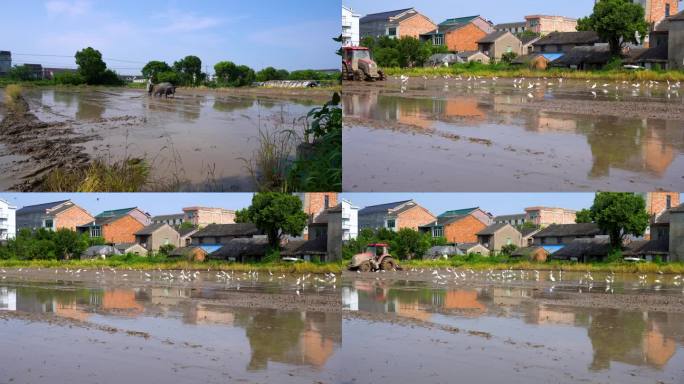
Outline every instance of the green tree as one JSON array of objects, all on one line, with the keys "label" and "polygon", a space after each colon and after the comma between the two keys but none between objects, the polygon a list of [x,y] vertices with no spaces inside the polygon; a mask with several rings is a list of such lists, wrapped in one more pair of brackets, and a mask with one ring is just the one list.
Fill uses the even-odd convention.
[{"label": "green tree", "polygon": [[502,246],[500,253],[503,255],[508,256],[512,255],[512,254],[518,247],[517,245],[513,244],[509,244]]},{"label": "green tree", "polygon": [[579,19],[577,29],[581,31],[595,31],[601,38],[609,43],[611,52],[615,56],[620,55],[623,47],[628,43],[639,44],[639,37],[644,38],[648,31],[648,24],[645,19],[645,12],[642,6],[630,0],[600,0],[595,3],[593,12],[590,16]]},{"label": "green tree", "polygon": [[302,203],[298,197],[293,195],[273,192],[264,192],[262,193],[256,193],[253,198],[250,207],[236,212],[236,222],[251,222],[268,235],[269,243],[272,249],[278,248],[283,235],[299,236],[306,226],[308,217],[303,210]]},{"label": "green tree", "polygon": [[150,61],[143,67],[142,72],[143,76],[147,78],[151,77],[153,82],[155,83],[159,82],[158,75],[165,72],[171,72],[172,68],[165,62],[161,61]]},{"label": "green tree", "polygon": [[642,236],[649,223],[649,216],[647,212],[644,199],[640,196],[633,193],[598,192],[591,208],[591,219],[604,231],[610,235],[611,243],[614,248],[620,248],[624,237],[628,235]]},{"label": "green tree", "polygon": [[273,67],[267,67],[256,73],[256,81],[263,82],[273,80],[286,80],[289,76],[289,72],[286,70],[279,70]]},{"label": "green tree", "polygon": [[399,63],[401,67],[409,67],[422,66],[428,59],[432,53],[430,47],[425,43],[415,38],[406,36],[399,39],[397,45],[397,49],[399,52]]},{"label": "green tree", "polygon": [[182,229],[195,229],[196,227],[193,223],[186,221],[184,221],[180,226],[179,228]]},{"label": "green tree", "polygon": [[78,233],[68,229],[63,228],[55,231],[53,238],[56,256],[60,259],[70,259],[75,256],[78,257],[85,251],[88,246],[88,240],[87,235]]},{"label": "green tree", "polygon": [[577,212],[575,222],[578,223],[592,223],[593,221],[592,217],[592,213],[590,209],[583,209]]},{"label": "green tree", "polygon": [[79,74],[83,76],[87,84],[102,84],[102,79],[107,69],[106,64],[102,59],[102,55],[99,51],[92,48],[91,46],[76,53],[75,57]]},{"label": "green tree", "polygon": [[503,54],[500,61],[506,64],[510,64],[517,58],[518,54],[514,52],[508,52],[504,54]]},{"label": "green tree", "polygon": [[393,254],[400,259],[412,259],[415,257],[422,257],[431,246],[431,236],[428,234],[419,232],[409,228],[401,228],[396,234],[391,241],[391,249]]},{"label": "green tree", "polygon": [[9,69],[8,77],[13,80],[22,81],[26,81],[35,80],[35,75],[27,66],[23,65],[18,65],[13,67]]},{"label": "green tree", "polygon": [[229,61],[224,61],[217,63],[214,67],[219,84],[237,87],[249,85],[255,81],[256,77],[254,70],[247,66],[239,65]]},{"label": "green tree", "polygon": [[183,80],[183,84],[188,84],[195,85],[204,80],[204,76],[201,70],[202,66],[202,62],[200,58],[196,56],[190,55],[178,61],[174,62],[173,69],[180,74]]},{"label": "green tree", "polygon": [[158,83],[162,83],[167,82],[172,84],[175,85],[181,85],[183,84],[183,80],[182,76],[178,73],[174,71],[166,71],[168,72],[163,72],[156,75]]}]

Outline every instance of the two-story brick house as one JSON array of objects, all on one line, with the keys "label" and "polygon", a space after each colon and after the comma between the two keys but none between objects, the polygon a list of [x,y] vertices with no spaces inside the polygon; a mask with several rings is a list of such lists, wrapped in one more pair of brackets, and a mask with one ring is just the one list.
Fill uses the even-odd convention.
[{"label": "two-story brick house", "polygon": [[432,222],[419,227],[419,231],[431,234],[434,237],[444,237],[448,242],[457,244],[466,243],[478,243],[477,233],[485,229],[493,223],[491,215],[479,208],[471,208],[447,211],[439,216]]},{"label": "two-story brick house", "polygon": [[368,37],[376,38],[386,36],[393,38],[411,37],[417,38],[422,34],[435,29],[436,27],[435,23],[426,16],[417,11],[414,7],[403,9],[367,15],[360,19],[359,26],[361,39]]},{"label": "two-story brick house", "polygon": [[136,239],[134,234],[152,223],[149,215],[136,207],[137,208],[129,208],[105,211],[95,216],[94,220],[86,224],[76,227],[77,231],[84,233],[88,233],[91,237],[102,237],[107,244],[128,243],[134,243]]},{"label": "two-story brick house", "polygon": [[478,15],[465,17],[455,18],[448,19],[438,25],[437,28],[420,35],[421,40],[432,42],[433,45],[439,45],[446,46],[449,51],[454,52],[463,52],[478,51],[478,41],[484,38],[489,34],[495,31],[491,22]]},{"label": "two-story brick house", "polygon": [[16,211],[16,229],[20,230],[25,228],[32,229],[44,228],[53,230],[66,229],[75,230],[78,226],[83,225],[93,220],[93,216],[87,211],[70,200],[64,200],[53,202],[40,204],[23,207]]},{"label": "two-story brick house", "polygon": [[382,228],[386,228],[393,231],[397,231],[403,228],[408,228],[416,230],[421,226],[431,222],[435,220],[435,216],[428,210],[412,200],[402,201],[365,207],[358,212],[358,224],[359,230],[366,228],[377,229]]}]

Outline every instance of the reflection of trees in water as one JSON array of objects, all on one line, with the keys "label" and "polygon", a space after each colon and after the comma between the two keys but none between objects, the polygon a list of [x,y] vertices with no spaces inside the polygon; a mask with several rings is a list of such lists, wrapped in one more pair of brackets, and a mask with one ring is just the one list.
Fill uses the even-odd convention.
[{"label": "reflection of trees in water", "polygon": [[265,309],[256,311],[239,310],[235,312],[235,325],[244,327],[250,344],[252,356],[247,369],[253,371],[266,369],[269,361],[300,365],[311,365],[317,367],[323,366],[332,354],[335,348],[341,341],[341,315],[332,313],[292,312],[285,312],[273,309]]},{"label": "reflection of trees in water", "polygon": [[588,332],[594,352],[593,360],[589,368],[594,371],[609,369],[611,361],[619,361],[634,365],[642,365],[641,353],[643,336],[646,326],[642,313],[636,312],[625,312],[613,309],[604,309],[594,314]]},{"label": "reflection of trees in water", "polygon": [[214,102],[213,109],[220,112],[228,112],[228,113],[246,109],[251,108],[254,104],[254,100],[251,99],[241,98],[217,99]]},{"label": "reflection of trees in water", "polygon": [[54,304],[65,306],[81,305],[88,306],[99,306],[102,302],[103,291],[99,290],[80,289],[72,290],[53,290],[48,288],[30,287],[20,287],[16,289],[17,293],[17,309],[25,312],[34,313],[55,312]]}]

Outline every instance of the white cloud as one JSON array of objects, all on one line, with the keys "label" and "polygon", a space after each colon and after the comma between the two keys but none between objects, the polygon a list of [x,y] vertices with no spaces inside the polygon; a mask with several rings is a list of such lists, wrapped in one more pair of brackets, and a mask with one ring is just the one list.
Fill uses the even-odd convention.
[{"label": "white cloud", "polygon": [[213,28],[223,24],[226,20],[209,16],[201,16],[196,14],[174,10],[170,10],[154,17],[161,22],[160,31],[165,32],[193,32],[205,30]]},{"label": "white cloud", "polygon": [[77,16],[81,16],[89,12],[91,5],[90,1],[84,0],[75,0],[71,1],[67,0],[50,0],[45,3],[46,10],[50,16],[66,15],[72,17]]}]

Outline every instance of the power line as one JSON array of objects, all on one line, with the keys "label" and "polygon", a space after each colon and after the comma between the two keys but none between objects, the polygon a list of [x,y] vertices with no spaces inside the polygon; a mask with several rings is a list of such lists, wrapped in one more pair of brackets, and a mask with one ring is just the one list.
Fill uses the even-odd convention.
[{"label": "power line", "polygon": [[[44,54],[38,54],[18,53],[12,53],[13,56],[24,56],[47,57],[52,57],[69,58],[73,59],[76,57],[73,55],[66,55]],[[103,58],[103,60],[120,62],[138,64],[146,64],[146,63],[138,61],[120,59],[108,58]]]}]

